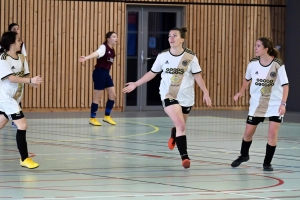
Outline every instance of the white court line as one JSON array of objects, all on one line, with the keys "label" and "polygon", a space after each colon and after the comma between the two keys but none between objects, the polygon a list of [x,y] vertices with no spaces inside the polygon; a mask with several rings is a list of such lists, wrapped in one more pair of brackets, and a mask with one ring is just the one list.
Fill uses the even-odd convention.
[{"label": "white court line", "polygon": [[[90,199],[107,198],[111,198],[130,197],[140,197],[159,196],[169,196],[182,195],[186,195],[203,194],[201,195],[210,194],[223,194],[241,196],[246,197],[250,197],[262,199],[275,200],[280,200],[278,199],[274,199],[266,197],[254,196],[256,195],[241,194],[239,193],[254,192],[252,191],[263,192],[267,192],[278,191],[278,189],[276,190],[255,190],[243,191],[239,191],[236,193],[237,191],[231,191],[225,192],[227,191],[213,192],[198,192],[178,193],[153,193],[147,194],[149,193],[141,194],[134,194],[118,195],[94,196],[76,197],[56,198],[34,198],[31,200],[49,200],[68,199]],[[294,190],[296,189],[285,189],[281,191],[287,191]],[[24,200],[24,198],[20,199],[16,199],[19,200]],[[31,198],[27,198],[25,199],[29,199]]]}]

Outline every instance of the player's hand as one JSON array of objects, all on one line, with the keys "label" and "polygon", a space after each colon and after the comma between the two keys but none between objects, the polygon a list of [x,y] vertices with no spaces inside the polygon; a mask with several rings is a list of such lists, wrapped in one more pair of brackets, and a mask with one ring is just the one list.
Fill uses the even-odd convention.
[{"label": "player's hand", "polygon": [[234,101],[237,101],[239,97],[242,97],[243,95],[243,94],[239,92],[233,97]]},{"label": "player's hand", "polygon": [[85,62],[87,60],[85,56],[79,56],[81,57],[77,60],[80,62]]},{"label": "player's hand", "polygon": [[280,105],[279,107],[278,114],[279,112],[279,116],[280,116],[284,115],[286,111],[286,107],[284,105]]},{"label": "player's hand", "polygon": [[206,105],[210,107],[212,106],[211,98],[210,98],[208,94],[204,94],[203,99],[204,102],[205,100]]},{"label": "player's hand", "polygon": [[31,79],[31,83],[36,85],[39,84],[43,83],[44,80],[43,79],[39,74],[38,76],[36,76],[32,78]]},{"label": "player's hand", "polygon": [[29,85],[34,88],[37,88],[38,87],[37,84],[30,83]]},{"label": "player's hand", "polygon": [[134,90],[137,86],[134,82],[128,82],[130,83],[126,83],[125,86],[127,87],[123,88],[123,92],[125,93],[129,93]]}]

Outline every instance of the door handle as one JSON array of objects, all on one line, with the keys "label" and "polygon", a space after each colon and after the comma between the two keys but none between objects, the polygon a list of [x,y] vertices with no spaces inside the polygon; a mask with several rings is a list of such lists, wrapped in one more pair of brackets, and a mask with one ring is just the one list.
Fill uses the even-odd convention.
[{"label": "door handle", "polygon": [[142,51],[141,52],[141,62],[142,64],[146,64],[146,61],[151,59],[153,58],[144,58],[143,54],[145,53]]}]

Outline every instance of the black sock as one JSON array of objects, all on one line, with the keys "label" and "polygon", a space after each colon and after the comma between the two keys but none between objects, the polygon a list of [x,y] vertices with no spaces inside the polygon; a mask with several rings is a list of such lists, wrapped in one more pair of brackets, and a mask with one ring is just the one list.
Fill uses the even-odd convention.
[{"label": "black sock", "polygon": [[275,152],[276,146],[270,146],[267,142],[266,149],[266,153],[264,161],[264,165],[270,165],[274,154]]},{"label": "black sock", "polygon": [[187,142],[186,135],[184,135],[182,136],[176,137],[175,139],[177,147],[179,151],[180,155],[181,156],[182,160],[187,159],[189,159],[187,151]]},{"label": "black sock", "polygon": [[250,156],[249,155],[249,150],[252,143],[252,140],[248,142],[243,140],[242,142],[240,154],[244,157]]},{"label": "black sock", "polygon": [[26,130],[20,130],[18,129],[16,134],[16,138],[17,146],[19,150],[21,156],[21,160],[24,161],[27,157],[28,159],[28,152],[26,138]]}]

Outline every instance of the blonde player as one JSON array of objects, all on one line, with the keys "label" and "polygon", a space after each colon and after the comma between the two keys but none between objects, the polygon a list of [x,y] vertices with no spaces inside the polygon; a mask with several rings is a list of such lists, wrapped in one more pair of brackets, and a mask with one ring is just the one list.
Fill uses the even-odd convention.
[{"label": "blonde player", "polygon": [[145,74],[142,78],[135,82],[127,83],[125,89],[124,87],[123,92],[128,93],[132,91],[137,87],[153,79],[157,74],[161,72],[160,95],[164,109],[173,122],[175,126],[172,130],[168,145],[171,150],[177,145],[182,161],[182,165],[185,169],[190,167],[190,159],[187,152],[186,123],[189,114],[194,103],[194,84],[195,80],[204,93],[204,97],[203,98],[208,106],[211,106],[211,100],[207,89],[200,73],[201,69],[196,56],[194,52],[187,48],[183,48],[183,44],[187,30],[186,28],[177,28],[175,27],[169,31],[169,40],[170,48],[160,53],[157,57],[150,71]]},{"label": "blonde player", "polygon": [[111,77],[109,73],[115,57],[115,51],[113,47],[117,44],[118,39],[115,32],[107,32],[106,35],[106,39],[104,43],[94,52],[87,56],[82,56],[79,58],[79,62],[84,62],[89,59],[97,58],[97,63],[94,68],[93,74],[94,90],[93,100],[91,106],[90,120],[89,123],[94,126],[101,126],[101,123],[96,119],[96,115],[98,108],[99,101],[102,97],[104,88],[108,93],[108,99],[106,103],[105,114],[103,121],[108,123],[112,125],[116,125],[116,122],[112,119],[110,115],[115,101],[116,95],[114,85]]},{"label": "blonde player", "polygon": [[250,95],[251,95],[249,111],[246,123],[246,129],[244,134],[240,153],[242,154],[230,165],[233,167],[238,167],[241,163],[249,160],[249,150],[252,142],[252,138],[259,123],[264,121],[265,117],[269,117],[270,125],[269,123],[268,140],[266,147],[266,153],[263,164],[263,169],[266,171],[274,171],[271,162],[276,149],[278,132],[282,119],[282,118],[286,111],[286,103],[289,89],[288,80],[283,62],[280,60],[278,51],[273,47],[273,43],[271,39],[266,37],[261,37],[256,42],[254,50],[257,57],[252,59],[248,65],[244,81],[240,91],[234,96],[234,100],[237,101],[239,97],[243,96],[244,92],[251,82],[250,91]]},{"label": "blonde player", "polygon": [[20,164],[24,167],[30,168],[30,169],[38,167],[39,165],[31,159],[28,155],[26,136],[27,123],[23,113],[19,105],[19,102],[22,96],[23,91],[24,87],[24,83],[28,83],[34,86],[43,82],[43,79],[39,76],[31,78],[24,78],[25,75],[29,75],[28,65],[23,55],[17,53],[20,49],[21,45],[21,41],[18,34],[15,32],[5,32],[1,38],[0,44],[4,51],[4,52],[0,54],[0,79],[1,77],[0,86],[0,128],[3,128],[10,119],[17,125],[16,141],[21,157]]}]

